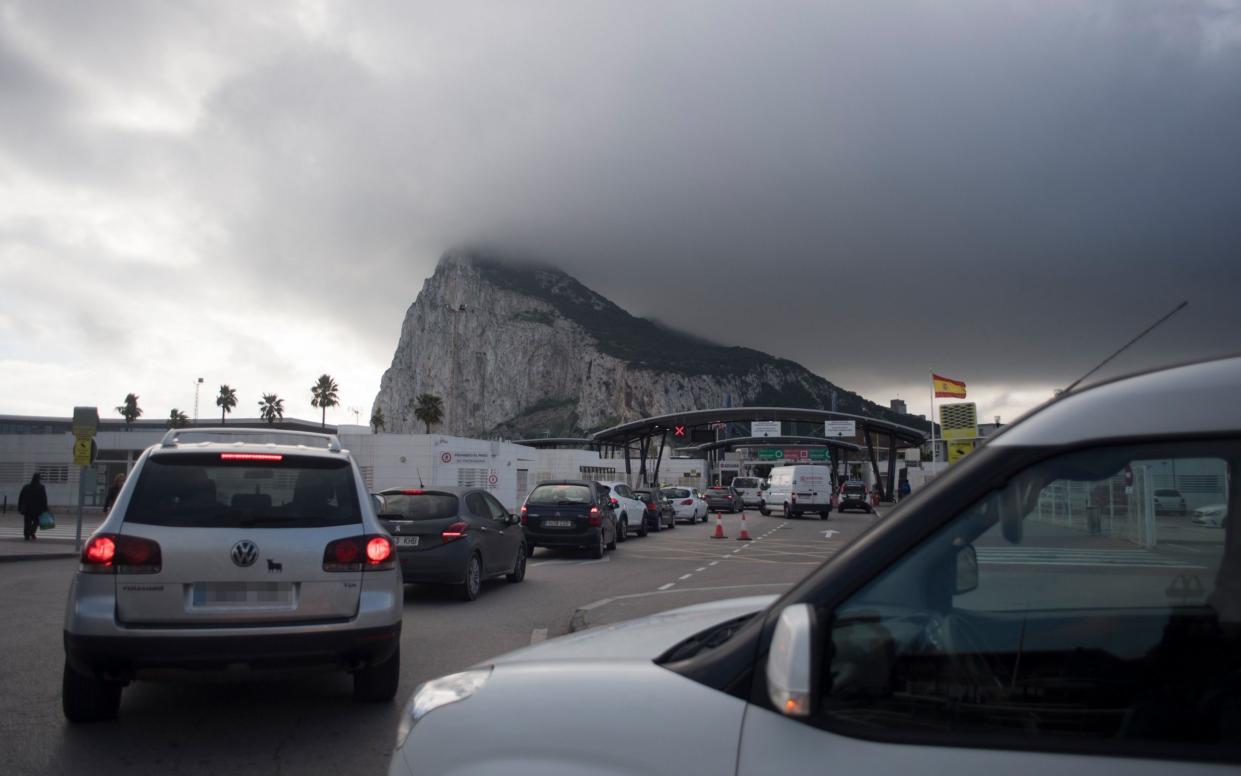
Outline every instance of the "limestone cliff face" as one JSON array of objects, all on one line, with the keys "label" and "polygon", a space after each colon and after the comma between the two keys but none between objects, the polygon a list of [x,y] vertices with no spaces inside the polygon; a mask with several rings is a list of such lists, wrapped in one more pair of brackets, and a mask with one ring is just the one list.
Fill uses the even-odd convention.
[{"label": "limestone cliff face", "polygon": [[425,391],[443,398],[445,420],[433,430],[466,436],[505,437],[576,435],[638,418],[696,408],[731,406],[792,406],[831,409],[834,401],[838,411],[882,417],[911,425],[921,425],[916,418],[891,412],[837,387],[795,363],[751,350],[708,344],[631,315],[555,268],[507,263],[458,251],[446,254],[406,314],[393,362],[383,377],[375,405],[383,411],[388,432],[422,432],[423,424],[414,418],[415,397]]}]

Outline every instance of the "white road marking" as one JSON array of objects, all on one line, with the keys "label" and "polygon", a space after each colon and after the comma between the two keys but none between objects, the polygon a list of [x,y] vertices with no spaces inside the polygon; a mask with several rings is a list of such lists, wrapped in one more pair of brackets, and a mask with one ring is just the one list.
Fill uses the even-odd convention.
[{"label": "white road marking", "polygon": [[666,590],[674,586],[675,583],[666,583],[657,589],[661,591]]},{"label": "white road marking", "polygon": [[546,628],[536,628],[531,631],[530,645],[536,644],[545,641],[547,637],[548,629]]},{"label": "white road marking", "polygon": [[834,529],[828,529],[821,532],[824,535],[825,539],[829,539],[833,536],[840,532]]},{"label": "white road marking", "polygon": [[702,572],[706,570],[706,567],[702,567],[695,570],[697,572]]},{"label": "white road marking", "polygon": [[678,578],[678,581],[682,581],[691,577],[693,573],[688,573],[683,575]]},{"label": "white road marking", "polygon": [[719,563],[718,559],[717,561],[712,561],[707,565],[709,566],[713,566],[718,564]]}]

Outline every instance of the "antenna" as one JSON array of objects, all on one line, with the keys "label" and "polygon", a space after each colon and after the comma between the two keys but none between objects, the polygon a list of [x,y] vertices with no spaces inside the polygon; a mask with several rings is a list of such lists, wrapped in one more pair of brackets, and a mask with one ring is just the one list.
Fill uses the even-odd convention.
[{"label": "antenna", "polygon": [[419,488],[425,488],[419,469],[416,464],[415,469],[418,477],[419,483]]},{"label": "antenna", "polygon": [[1084,375],[1065,388],[1061,393],[1068,393],[1089,376],[1097,371],[1134,344],[1188,305],[1188,301],[1184,300],[1168,313],[1135,337]]}]

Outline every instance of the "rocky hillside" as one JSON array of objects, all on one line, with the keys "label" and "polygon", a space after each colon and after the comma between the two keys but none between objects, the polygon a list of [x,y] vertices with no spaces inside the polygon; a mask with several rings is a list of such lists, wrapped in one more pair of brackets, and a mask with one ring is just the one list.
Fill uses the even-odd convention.
[{"label": "rocky hillside", "polygon": [[516,264],[459,251],[446,254],[407,312],[392,364],[383,377],[375,405],[383,411],[388,431],[419,432],[424,428],[413,416],[415,397],[424,391],[443,397],[446,420],[437,428],[451,434],[505,437],[578,435],[633,419],[689,409],[731,406],[788,406],[830,409],[880,417],[920,428],[927,424],[912,416],[898,414],[837,387],[796,363],[751,349],[711,344],[633,316],[560,270],[544,266]]}]

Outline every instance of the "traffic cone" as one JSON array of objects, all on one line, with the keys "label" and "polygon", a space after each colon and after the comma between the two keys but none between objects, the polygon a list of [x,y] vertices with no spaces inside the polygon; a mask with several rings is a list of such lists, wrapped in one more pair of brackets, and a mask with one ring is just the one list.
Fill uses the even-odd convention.
[{"label": "traffic cone", "polygon": [[736,539],[743,541],[751,541],[746,525],[746,520],[744,511],[741,516],[741,526],[739,535]]},{"label": "traffic cone", "polygon": [[723,539],[727,538],[724,532],[721,515],[717,511],[716,518],[717,520],[714,533],[710,538],[717,539]]}]

